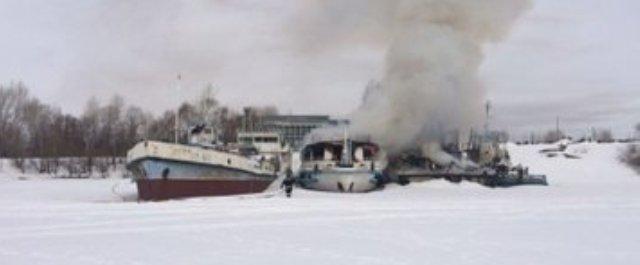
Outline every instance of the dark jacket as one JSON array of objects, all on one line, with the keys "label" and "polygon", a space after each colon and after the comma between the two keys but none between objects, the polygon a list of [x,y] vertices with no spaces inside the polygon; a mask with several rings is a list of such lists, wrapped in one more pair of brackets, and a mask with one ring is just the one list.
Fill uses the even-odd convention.
[{"label": "dark jacket", "polygon": [[295,179],[292,177],[288,177],[284,179],[281,185],[281,187],[292,188],[295,182]]}]

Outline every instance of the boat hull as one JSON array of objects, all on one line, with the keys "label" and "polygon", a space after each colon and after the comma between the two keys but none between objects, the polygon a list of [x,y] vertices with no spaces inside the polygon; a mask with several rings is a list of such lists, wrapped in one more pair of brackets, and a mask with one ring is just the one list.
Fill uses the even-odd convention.
[{"label": "boat hull", "polygon": [[192,197],[215,196],[235,195],[239,194],[258,193],[267,189],[271,182],[263,181],[205,180],[159,180],[140,179],[136,180],[138,195],[139,200],[153,201]]},{"label": "boat hull", "polygon": [[360,170],[351,170],[347,169],[343,170],[304,171],[301,172],[299,180],[301,187],[314,190],[338,192],[351,192],[355,193],[362,192],[366,192],[374,190],[381,186],[382,174],[376,171]]},{"label": "boat hull", "polygon": [[220,196],[263,192],[276,178],[276,174],[257,174],[228,167],[216,165],[195,163],[156,158],[145,158],[129,163],[128,167],[133,174],[137,187],[139,200],[163,200],[179,198],[206,196]]}]

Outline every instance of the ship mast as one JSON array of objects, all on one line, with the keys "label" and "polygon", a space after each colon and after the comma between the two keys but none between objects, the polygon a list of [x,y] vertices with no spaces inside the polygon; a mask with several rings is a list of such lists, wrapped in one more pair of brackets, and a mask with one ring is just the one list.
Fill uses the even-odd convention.
[{"label": "ship mast", "polygon": [[344,167],[345,166],[351,165],[351,149],[347,127],[345,127],[344,130],[343,146],[342,151],[342,156],[341,163]]}]

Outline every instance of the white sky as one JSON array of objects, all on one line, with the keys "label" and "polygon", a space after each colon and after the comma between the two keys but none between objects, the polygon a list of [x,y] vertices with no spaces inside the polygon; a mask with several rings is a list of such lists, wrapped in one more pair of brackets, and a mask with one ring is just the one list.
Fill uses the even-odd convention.
[{"label": "white sky", "polygon": [[[380,77],[383,64],[384,47],[354,45],[316,55],[299,52],[288,35],[299,18],[295,1],[278,0],[158,1],[46,1],[0,0],[0,59],[0,83],[21,80],[42,100],[60,107],[66,112],[79,113],[91,95],[105,101],[115,93],[123,95],[128,102],[158,112],[170,108],[179,101],[195,97],[201,87],[210,82],[216,86],[221,101],[236,108],[249,104],[277,105],[282,112],[346,114],[358,105],[364,87],[369,80]],[[578,134],[590,126],[611,128],[620,136],[628,136],[634,123],[640,122],[640,19],[640,0],[536,0],[533,8],[516,26],[506,41],[488,46],[481,75],[494,106],[494,125],[521,135],[555,126],[555,117],[560,115],[564,129]],[[177,94],[174,80],[178,71],[184,76],[183,89]]]}]

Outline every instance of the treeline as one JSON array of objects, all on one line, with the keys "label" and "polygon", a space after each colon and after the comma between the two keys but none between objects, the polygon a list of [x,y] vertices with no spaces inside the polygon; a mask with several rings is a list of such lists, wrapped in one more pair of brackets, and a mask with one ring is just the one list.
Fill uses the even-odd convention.
[{"label": "treeline", "polygon": [[[60,108],[48,105],[31,95],[23,84],[18,82],[0,86],[0,157],[12,158],[31,157],[49,158],[56,157],[111,157],[115,163],[115,158],[125,156],[127,150],[136,143],[144,139],[170,141],[174,140],[175,111],[169,110],[157,116],[137,106],[126,104],[122,97],[115,95],[104,105],[94,98],[88,100],[82,114],[76,116],[63,113]],[[222,105],[216,100],[212,86],[206,86],[198,99],[192,102],[184,102],[179,109],[180,121],[179,136],[182,142],[186,141],[188,127],[198,124],[206,124],[214,127],[218,133],[221,141],[228,142],[235,141],[236,132],[241,124],[241,115]],[[271,107],[269,111],[278,111]]]}]

